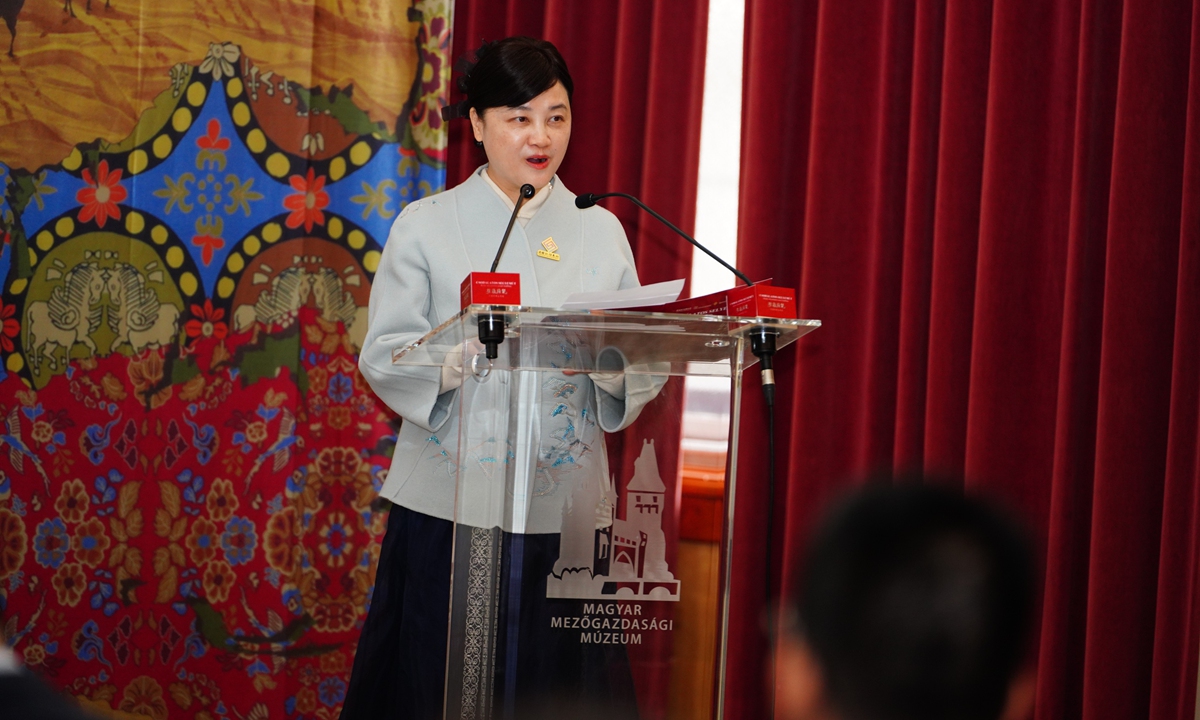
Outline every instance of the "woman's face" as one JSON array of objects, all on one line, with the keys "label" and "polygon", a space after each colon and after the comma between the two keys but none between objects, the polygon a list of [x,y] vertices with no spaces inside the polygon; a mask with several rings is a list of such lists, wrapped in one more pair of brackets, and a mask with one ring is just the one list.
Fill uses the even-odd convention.
[{"label": "woman's face", "polygon": [[522,184],[532,184],[536,191],[548,184],[560,165],[567,149],[571,132],[571,116],[568,94],[560,82],[521,106],[487,108],[481,118],[472,107],[470,115],[475,139],[482,142],[489,162],[488,173],[492,180],[515,202]]}]

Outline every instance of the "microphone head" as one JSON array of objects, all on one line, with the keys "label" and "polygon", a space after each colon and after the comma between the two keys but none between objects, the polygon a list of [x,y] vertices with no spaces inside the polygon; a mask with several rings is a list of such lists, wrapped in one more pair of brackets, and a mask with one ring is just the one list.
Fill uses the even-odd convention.
[{"label": "microphone head", "polygon": [[597,201],[596,195],[592,193],[588,193],[576,197],[575,202],[576,207],[580,209],[586,209],[595,205]]},{"label": "microphone head", "polygon": [[525,184],[521,186],[520,191],[521,196],[527,199],[532,198],[535,194],[535,188],[530,184]]}]

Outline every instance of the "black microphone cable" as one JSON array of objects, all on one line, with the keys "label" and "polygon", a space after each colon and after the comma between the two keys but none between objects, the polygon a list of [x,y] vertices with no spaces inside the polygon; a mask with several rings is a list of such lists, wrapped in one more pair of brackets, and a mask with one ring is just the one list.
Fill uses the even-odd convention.
[{"label": "black microphone cable", "polygon": [[575,201],[575,205],[582,210],[592,207],[601,199],[609,197],[621,197],[631,201],[655,218],[738,277],[748,286],[754,285],[743,273],[719,257],[661,215],[634,196],[620,192],[613,192],[609,193],[599,194],[590,193],[578,196]]}]

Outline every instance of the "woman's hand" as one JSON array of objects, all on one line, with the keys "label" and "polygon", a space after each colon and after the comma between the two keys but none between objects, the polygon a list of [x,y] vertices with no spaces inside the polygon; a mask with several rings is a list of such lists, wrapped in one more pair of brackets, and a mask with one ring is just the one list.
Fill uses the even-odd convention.
[{"label": "woman's hand", "polygon": [[446,354],[441,370],[441,392],[443,393],[451,391],[461,386],[464,374],[464,357],[468,364],[477,355],[485,351],[485,347],[477,340],[473,339],[456,346]]}]

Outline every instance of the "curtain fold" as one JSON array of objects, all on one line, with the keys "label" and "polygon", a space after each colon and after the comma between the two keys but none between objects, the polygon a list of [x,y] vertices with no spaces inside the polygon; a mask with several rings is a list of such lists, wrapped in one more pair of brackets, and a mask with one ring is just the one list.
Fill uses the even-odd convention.
[{"label": "curtain fold", "polygon": [[[967,491],[996,497],[1023,517],[1036,539],[1044,582],[1030,654],[1039,670],[1036,718],[1192,717],[1196,687],[1197,428],[1200,382],[1197,157],[1199,6],[1192,0],[1146,3],[1087,0],[847,4],[815,1],[747,0],[742,196],[739,260],[750,274],[798,286],[801,316],[822,319],[824,327],[778,358],[779,481],[774,499],[765,494],[766,458],[741,454],[735,549],[727,717],[761,717],[766,646],[760,627],[766,508],[776,513],[774,586],[788,588],[814,519],[828,498],[871,471],[922,471],[966,477]],[[749,380],[741,428],[744,437],[762,433],[766,423],[755,380]]]}]

